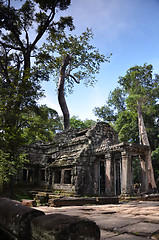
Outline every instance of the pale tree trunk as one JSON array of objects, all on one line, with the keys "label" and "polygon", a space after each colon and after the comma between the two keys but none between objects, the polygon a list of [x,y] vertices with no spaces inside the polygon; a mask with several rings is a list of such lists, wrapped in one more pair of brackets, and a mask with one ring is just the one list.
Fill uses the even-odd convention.
[{"label": "pale tree trunk", "polygon": [[[142,110],[140,102],[138,102],[137,106],[138,120],[139,132],[140,140],[140,144],[146,145],[150,147],[150,145],[147,134],[143,118],[142,114]],[[150,150],[147,157],[148,159],[148,184],[150,189],[150,185],[152,188],[156,188],[156,184],[155,181],[153,168],[152,164],[151,155],[151,150]]]},{"label": "pale tree trunk", "polygon": [[69,55],[67,55],[63,60],[62,65],[60,71],[59,81],[58,86],[58,99],[63,115],[64,125],[64,129],[68,129],[70,126],[70,117],[68,108],[66,102],[64,94],[64,85],[66,74],[66,68],[68,65],[72,57]]}]

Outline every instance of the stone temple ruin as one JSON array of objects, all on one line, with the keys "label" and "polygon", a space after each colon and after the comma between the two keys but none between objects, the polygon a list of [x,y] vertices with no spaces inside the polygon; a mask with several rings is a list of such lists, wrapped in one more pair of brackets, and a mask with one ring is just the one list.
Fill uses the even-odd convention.
[{"label": "stone temple ruin", "polygon": [[98,122],[93,127],[84,130],[74,129],[71,128],[57,134],[53,142],[47,144],[35,143],[28,147],[27,151],[30,162],[26,168],[22,170],[19,176],[19,181],[24,183],[33,184],[37,186],[49,187],[53,190],[67,193],[75,195],[104,195],[108,196],[119,195],[131,195],[134,191],[133,169],[132,165],[133,159],[138,156],[140,160],[140,191],[144,192],[148,190],[148,173],[147,158],[149,147],[147,146],[139,145],[128,143],[118,143],[118,137],[114,130],[108,123]]}]

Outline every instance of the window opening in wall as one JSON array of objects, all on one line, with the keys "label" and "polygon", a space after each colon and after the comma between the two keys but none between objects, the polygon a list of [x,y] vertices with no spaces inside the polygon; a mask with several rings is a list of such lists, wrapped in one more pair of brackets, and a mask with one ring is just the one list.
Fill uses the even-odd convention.
[{"label": "window opening in wall", "polygon": [[50,156],[47,161],[47,163],[51,164],[53,161],[53,160]]},{"label": "window opening in wall", "polygon": [[51,169],[49,176],[49,185],[52,185],[52,171]]},{"label": "window opening in wall", "polygon": [[40,172],[40,181],[45,181],[45,169],[41,169]]},{"label": "window opening in wall", "polygon": [[27,169],[23,169],[23,181],[27,181]]},{"label": "window opening in wall", "polygon": [[29,169],[28,172],[28,181],[31,182],[33,181],[33,171]]},{"label": "window opening in wall", "polygon": [[30,169],[23,169],[23,181],[29,182],[33,182],[33,171]]},{"label": "window opening in wall", "polygon": [[64,184],[71,184],[71,170],[65,170],[64,173]]},{"label": "window opening in wall", "polygon": [[59,184],[60,184],[61,180],[61,171],[57,170],[59,171],[55,171],[54,174],[54,183]]}]

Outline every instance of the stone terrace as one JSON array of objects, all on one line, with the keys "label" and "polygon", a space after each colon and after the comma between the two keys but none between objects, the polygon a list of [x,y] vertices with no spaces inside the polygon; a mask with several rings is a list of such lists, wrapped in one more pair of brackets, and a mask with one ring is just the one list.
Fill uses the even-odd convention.
[{"label": "stone terrace", "polygon": [[125,202],[127,201],[116,204],[99,205],[83,206],[77,206],[61,207],[59,208],[42,206],[40,207],[36,207],[36,209],[44,211],[46,215],[47,214],[59,213],[76,216],[85,217],[92,220],[96,222],[96,224],[100,227],[101,233],[101,240],[105,240],[109,239],[116,240],[146,240],[150,239],[159,240],[159,202],[151,201],[135,201]]}]

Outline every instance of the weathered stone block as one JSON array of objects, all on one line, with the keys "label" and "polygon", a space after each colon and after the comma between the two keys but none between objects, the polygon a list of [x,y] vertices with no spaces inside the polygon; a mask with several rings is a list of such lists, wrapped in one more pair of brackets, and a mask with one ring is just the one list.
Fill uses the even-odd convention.
[{"label": "weathered stone block", "polygon": [[66,198],[67,197],[63,198],[49,199],[49,202],[48,202],[50,206],[60,207],[63,206],[80,206],[94,204],[115,204],[119,203],[119,198],[117,197],[97,197],[83,198],[79,197],[73,198],[75,197],[70,197]]},{"label": "weathered stone block", "polygon": [[[43,215],[45,214],[41,211],[36,210],[23,205],[21,203],[5,198],[0,198],[0,231],[4,230],[6,233],[6,237],[7,235],[13,236],[16,240],[16,238],[26,240],[30,240],[31,238],[31,220],[36,217]],[[9,237],[5,239],[10,239]]]},{"label": "weathered stone block", "polygon": [[150,195],[146,196],[146,200],[149,201],[159,201],[159,194],[148,194]]},{"label": "weathered stone block", "polygon": [[54,206],[58,207],[63,206],[81,206],[89,204],[97,204],[95,196],[94,198],[66,198],[50,199],[49,202],[50,206]]},{"label": "weathered stone block", "polygon": [[49,214],[51,215],[36,217],[38,218],[33,219],[32,224],[32,233],[33,238],[40,240],[70,240],[99,240],[100,238],[100,230],[96,223],[87,219],[71,216],[60,214]]},{"label": "weathered stone block", "polygon": [[47,203],[49,198],[47,193],[43,192],[38,192],[40,193],[36,194],[35,199],[39,202],[37,203],[44,204],[42,203]]},{"label": "weathered stone block", "polygon": [[118,204],[119,202],[119,198],[117,197],[97,197],[96,200],[98,204]]}]

